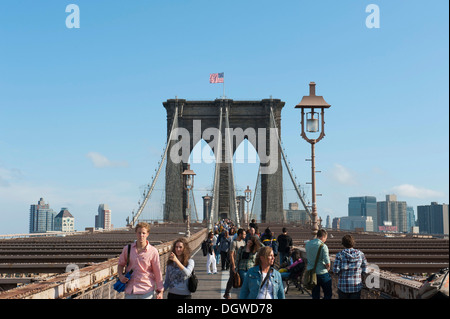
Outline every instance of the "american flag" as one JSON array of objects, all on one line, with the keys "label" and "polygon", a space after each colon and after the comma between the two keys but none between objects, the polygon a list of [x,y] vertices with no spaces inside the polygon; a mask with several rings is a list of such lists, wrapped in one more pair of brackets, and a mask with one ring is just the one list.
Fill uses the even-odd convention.
[{"label": "american flag", "polygon": [[210,74],[210,83],[224,83],[224,74],[223,72],[221,73],[216,73]]}]

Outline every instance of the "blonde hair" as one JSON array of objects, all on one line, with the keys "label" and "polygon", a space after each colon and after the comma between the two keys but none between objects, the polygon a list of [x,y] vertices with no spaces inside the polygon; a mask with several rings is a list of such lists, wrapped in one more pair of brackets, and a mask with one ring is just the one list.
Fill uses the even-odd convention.
[{"label": "blonde hair", "polygon": [[135,228],[135,231],[136,233],[139,228],[143,228],[147,229],[148,233],[150,233],[150,225],[148,223],[144,222],[141,222],[137,224]]},{"label": "blonde hair", "polygon": [[269,246],[263,246],[258,252],[256,256],[255,265],[255,266],[259,266],[261,263],[261,257],[268,258],[268,257],[272,251],[272,248]]}]

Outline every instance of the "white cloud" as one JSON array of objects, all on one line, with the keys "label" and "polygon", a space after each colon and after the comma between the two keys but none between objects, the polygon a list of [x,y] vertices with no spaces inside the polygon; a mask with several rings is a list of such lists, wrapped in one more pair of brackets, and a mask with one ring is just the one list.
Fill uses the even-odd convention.
[{"label": "white cloud", "polygon": [[353,186],[358,185],[358,183],[356,179],[355,174],[345,167],[339,164],[334,164],[334,166],[332,170],[331,169],[331,174],[332,178],[338,182],[340,184]]},{"label": "white cloud", "polygon": [[1,167],[0,168],[0,186],[4,187],[8,187],[10,186],[12,181],[19,180],[22,176],[23,175],[21,171],[17,169],[9,169]]},{"label": "white cloud", "polygon": [[101,154],[96,152],[89,152],[86,156],[91,160],[95,167],[99,168],[112,167],[125,167],[129,164],[125,161],[118,162],[110,161],[108,158]]},{"label": "white cloud", "polygon": [[413,185],[407,184],[401,184],[403,185],[396,186],[392,188],[392,192],[400,196],[412,198],[425,199],[430,199],[446,197],[444,193],[428,189],[417,187]]}]

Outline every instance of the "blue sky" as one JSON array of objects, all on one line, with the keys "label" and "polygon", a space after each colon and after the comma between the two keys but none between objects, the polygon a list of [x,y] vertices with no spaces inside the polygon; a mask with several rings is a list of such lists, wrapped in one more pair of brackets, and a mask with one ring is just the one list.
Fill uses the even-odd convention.
[{"label": "blue sky", "polygon": [[[316,92],[332,105],[326,114],[326,136],[316,147],[316,167],[322,172],[317,177],[319,215],[347,216],[348,197],[370,195],[384,201],[385,194],[394,194],[414,207],[435,201],[449,203],[449,157],[449,85],[448,0],[303,1],[205,1],[88,1],[84,0],[12,1],[0,2],[0,233],[28,233],[29,207],[43,197],[56,212],[66,206],[75,217],[78,231],[92,225],[99,203],[107,203],[112,210],[112,223],[122,227],[141,196],[140,188],[149,183],[163,150],[166,136],[166,112],[161,102],[174,98],[213,100],[222,96],[222,84],[209,84],[209,73],[225,72],[226,97],[236,100],[259,100],[272,96],[286,102],[282,115],[282,139],[292,166],[300,182],[310,182],[309,156],[311,146],[300,138],[300,113],[294,107],[308,91],[309,81],[316,81]],[[242,189],[255,183],[257,165],[236,164],[237,186]],[[196,165],[198,193],[211,184],[212,165]],[[80,28],[67,29],[65,8],[72,3],[78,5],[80,12]],[[366,28],[367,6],[373,3],[380,8],[380,28]]]}]

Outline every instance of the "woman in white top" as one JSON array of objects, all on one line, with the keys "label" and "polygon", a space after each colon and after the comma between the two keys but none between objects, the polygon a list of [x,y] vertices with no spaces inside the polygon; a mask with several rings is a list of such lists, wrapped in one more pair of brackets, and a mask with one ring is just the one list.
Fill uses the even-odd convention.
[{"label": "woman in white top", "polygon": [[167,265],[164,288],[169,290],[168,299],[191,299],[191,293],[188,288],[188,280],[194,269],[194,260],[190,258],[191,252],[188,244],[185,238],[178,238],[174,244]]}]

